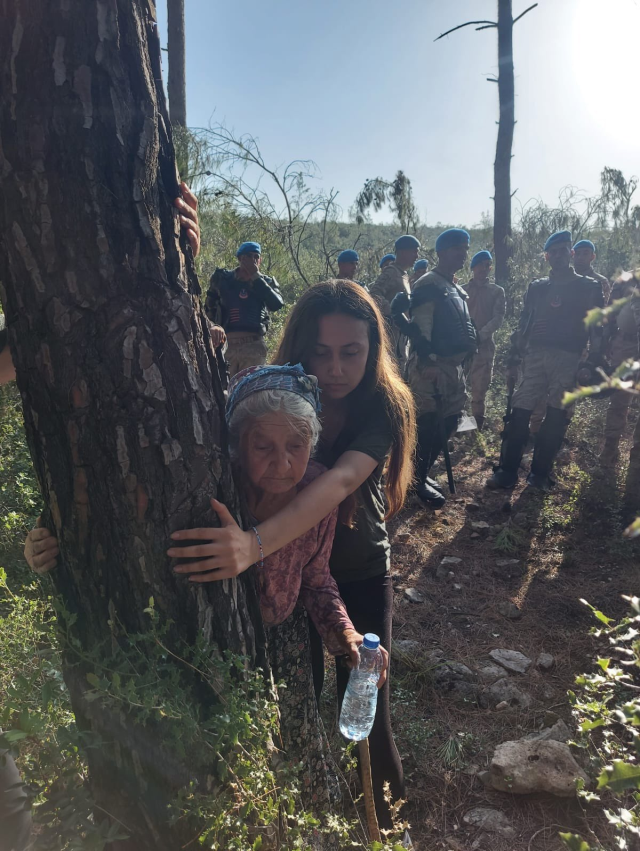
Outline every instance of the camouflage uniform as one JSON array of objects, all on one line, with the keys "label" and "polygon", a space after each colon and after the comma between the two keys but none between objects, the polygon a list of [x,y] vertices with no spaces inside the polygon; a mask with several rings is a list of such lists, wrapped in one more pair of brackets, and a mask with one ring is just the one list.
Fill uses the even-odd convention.
[{"label": "camouflage uniform", "polygon": [[245,334],[241,332],[227,332],[227,348],[224,354],[228,364],[230,377],[246,368],[263,364],[267,362],[267,347],[263,336],[259,334]]},{"label": "camouflage uniform", "polygon": [[[537,405],[532,414],[530,422],[530,433],[533,437],[538,433],[545,416],[547,404],[545,399],[542,399]],[[590,269],[586,276],[597,281],[601,286],[605,306],[608,302],[611,294],[612,286],[608,278]],[[570,421],[576,407],[572,406],[566,409],[569,421]]]},{"label": "camouflage uniform", "polygon": [[383,268],[377,279],[369,287],[369,291],[378,305],[386,321],[390,335],[393,349],[401,369],[405,366],[407,354],[407,337],[392,323],[390,305],[394,297],[401,292],[410,294],[409,277],[407,271],[400,268],[395,261]]},{"label": "camouflage uniform", "polygon": [[419,496],[435,484],[427,476],[443,447],[443,431],[446,440],[454,432],[467,400],[463,363],[476,348],[477,343],[475,330],[466,305],[467,294],[449,279],[434,269],[421,277],[416,283],[411,298],[405,297],[410,306],[411,322],[401,321],[405,309],[399,295],[393,305],[393,316],[411,340],[407,372],[409,385],[414,395],[418,417],[418,440],[416,470]]},{"label": "camouflage uniform", "polygon": [[485,411],[485,400],[492,378],[495,355],[495,344],[492,336],[503,324],[505,313],[505,294],[503,288],[491,282],[478,283],[472,280],[466,286],[469,311],[478,333],[478,352],[474,355],[469,374],[472,396],[472,412],[480,428],[483,422]]},{"label": "camouflage uniform", "polygon": [[599,282],[602,288],[602,292],[605,306],[608,303],[612,292],[612,284],[608,278],[596,272],[591,267],[585,274],[585,275]]},{"label": "camouflage uniform", "polygon": [[[638,359],[639,349],[640,307],[637,298],[622,308],[615,318],[615,323],[610,323],[613,327],[612,340],[610,346],[610,359],[612,367],[616,368],[626,361]],[[624,432],[627,422],[628,412],[633,396],[625,391],[615,391],[610,397],[605,426],[605,443],[599,459],[601,464],[606,467],[615,465],[619,456],[619,442]],[[635,279],[630,282],[616,284],[612,292],[612,301],[631,295],[635,287]]]},{"label": "camouflage uniform", "polygon": [[520,461],[529,436],[529,423],[532,413],[540,402],[546,402],[546,414],[536,441],[529,482],[546,488],[555,457],[562,443],[568,422],[568,413],[562,406],[563,393],[574,388],[578,364],[590,338],[592,360],[600,356],[602,345],[602,329],[594,327],[589,334],[584,325],[584,318],[590,309],[604,306],[601,285],[593,279],[576,274],[572,267],[561,272],[551,271],[549,277],[532,282],[528,288],[517,334],[518,349],[525,348],[522,378],[513,396],[511,416],[506,428],[499,465],[487,484],[491,487],[511,487],[516,482]]},{"label": "camouflage uniform", "polygon": [[205,304],[205,312],[211,321],[223,327],[227,336],[227,348],[225,354],[231,376],[245,368],[265,363],[267,356],[267,349],[264,338],[269,326],[269,311],[278,311],[284,304],[275,278],[260,274],[251,281],[242,281],[237,278],[234,270],[216,269],[210,280],[210,285]]}]

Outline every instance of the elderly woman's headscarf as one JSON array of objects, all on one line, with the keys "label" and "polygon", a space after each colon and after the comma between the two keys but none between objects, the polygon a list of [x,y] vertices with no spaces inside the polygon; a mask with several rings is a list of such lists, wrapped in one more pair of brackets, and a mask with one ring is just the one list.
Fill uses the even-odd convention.
[{"label": "elderly woman's headscarf", "polygon": [[293,365],[280,365],[256,366],[245,369],[233,376],[229,385],[225,416],[228,424],[237,405],[249,396],[257,392],[268,390],[280,390],[293,393],[306,400],[318,414],[321,410],[320,395],[316,376],[306,374],[301,364]]}]

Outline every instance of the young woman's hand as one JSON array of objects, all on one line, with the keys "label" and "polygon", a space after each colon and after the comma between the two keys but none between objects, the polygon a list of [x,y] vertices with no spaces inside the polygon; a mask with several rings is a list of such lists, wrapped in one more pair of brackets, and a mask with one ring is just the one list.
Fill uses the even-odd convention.
[{"label": "young woman's hand", "polygon": [[[357,667],[359,659],[359,647],[362,645],[364,637],[354,630],[346,629],[342,635],[342,641],[349,668]],[[379,648],[381,652],[383,661],[383,665],[377,685],[379,690],[383,685],[386,680],[389,664],[389,654],[380,644]]]},{"label": "young woman's hand", "polygon": [[181,212],[179,217],[181,226],[183,228],[191,246],[194,257],[198,255],[200,248],[200,229],[198,215],[198,199],[183,181],[180,185],[181,195],[174,200],[174,205]]},{"label": "young woman's hand", "polygon": [[56,567],[59,551],[57,538],[47,529],[38,526],[28,533],[24,547],[24,557],[31,568],[35,573],[43,574]]},{"label": "young woman's hand", "polygon": [[224,504],[212,498],[211,504],[220,521],[220,528],[200,528],[176,531],[171,536],[173,541],[197,540],[204,543],[185,547],[172,547],[166,552],[170,557],[179,559],[186,558],[200,558],[202,561],[189,563],[180,562],[172,569],[179,574],[190,574],[190,581],[200,583],[220,580],[235,577],[260,560],[260,554],[256,536],[253,531],[244,532],[238,525]]}]

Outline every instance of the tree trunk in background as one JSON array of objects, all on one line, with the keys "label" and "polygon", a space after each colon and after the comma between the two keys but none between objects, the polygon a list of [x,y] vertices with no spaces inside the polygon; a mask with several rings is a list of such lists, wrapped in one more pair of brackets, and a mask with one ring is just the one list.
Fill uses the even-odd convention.
[{"label": "tree trunk in background", "polygon": [[496,282],[508,290],[510,277],[509,262],[511,255],[511,178],[510,173],[515,120],[514,101],[513,26],[511,0],[498,0],[498,62],[499,120],[494,171],[494,243]]},{"label": "tree trunk in background", "polygon": [[168,46],[168,93],[170,117],[172,124],[186,127],[187,122],[186,111],[186,48],[184,0],[167,0]]},{"label": "tree trunk in background", "polygon": [[[55,4],[32,0],[0,0],[0,293],[23,402],[27,436],[37,475],[60,543],[60,565],[52,576],[68,610],[78,618],[72,631],[86,649],[111,642],[116,618],[128,632],[145,629],[144,609],[152,595],[163,619],[173,619],[176,639],[189,642],[203,634],[216,654],[226,647],[264,666],[264,634],[252,575],[245,573],[239,580],[196,587],[174,577],[165,554],[169,535],[176,528],[215,524],[208,502],[211,495],[236,506],[230,467],[223,450],[222,393],[190,251],[182,252],[172,199],[178,194],[175,164],[163,94],[155,10],[149,0],[60,0]],[[105,745],[88,753],[93,793],[99,805],[130,828],[134,838],[118,847],[139,851],[174,851],[186,843],[179,828],[166,826],[166,800],[189,779],[190,769],[163,747],[161,731],[137,727],[123,711],[106,716],[83,698],[87,684],[82,667],[65,670],[76,717],[104,737]]]}]

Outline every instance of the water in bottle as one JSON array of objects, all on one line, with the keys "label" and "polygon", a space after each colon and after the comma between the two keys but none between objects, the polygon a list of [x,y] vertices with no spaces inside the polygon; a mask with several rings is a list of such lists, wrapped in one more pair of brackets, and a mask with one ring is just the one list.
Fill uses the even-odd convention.
[{"label": "water in bottle", "polygon": [[378,689],[377,684],[383,665],[379,636],[372,633],[367,633],[359,650],[359,659],[358,666],[352,669],[342,705],[339,723],[340,732],[348,739],[358,741],[365,739],[369,734],[373,725],[376,709]]}]

